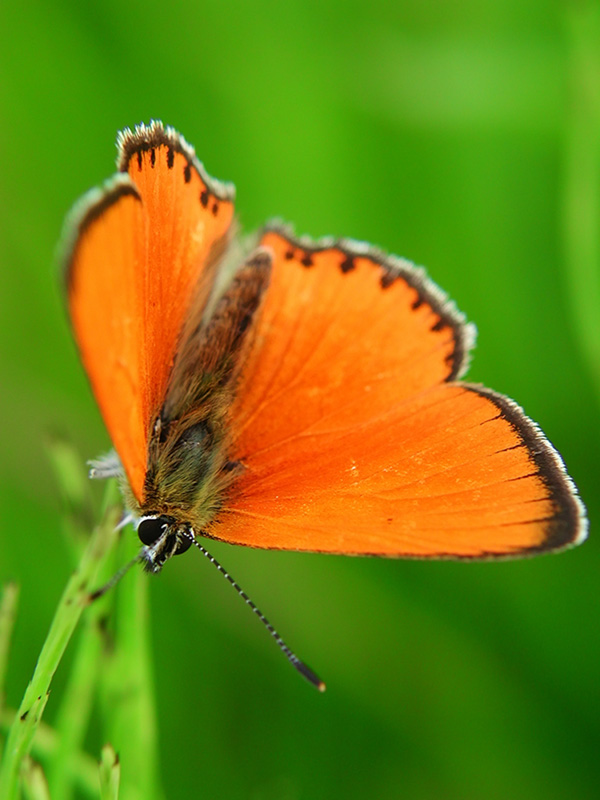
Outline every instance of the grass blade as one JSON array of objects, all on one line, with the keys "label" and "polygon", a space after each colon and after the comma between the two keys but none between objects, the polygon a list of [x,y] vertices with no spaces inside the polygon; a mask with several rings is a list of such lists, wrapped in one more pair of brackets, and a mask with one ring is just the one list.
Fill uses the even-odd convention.
[{"label": "grass blade", "polygon": [[[64,800],[68,800],[72,797],[75,787],[73,780],[73,762],[77,760],[82,749],[92,709],[98,682],[103,649],[106,637],[106,621],[110,613],[114,595],[110,592],[93,602],[83,619],[75,657],[57,715],[55,725],[58,745],[47,770],[51,796]],[[114,558],[107,558],[97,576],[97,584],[101,585],[114,573]]]},{"label": "grass blade", "polygon": [[79,564],[69,580],[59,604],[30,682],[26,690],[8,737],[4,759],[0,771],[0,797],[4,800],[17,800],[20,772],[24,759],[29,753],[37,727],[46,704],[51,682],[83,610],[87,605],[89,592],[95,588],[95,580],[101,564],[114,545],[117,535],[115,529],[121,510],[117,503],[116,488],[112,483],[107,486],[105,501],[105,510],[102,521],[93,532]]},{"label": "grass blade", "polygon": [[[149,630],[148,577],[141,569],[133,569],[121,583],[118,590],[115,639],[115,647],[107,657],[106,667],[102,670],[103,684],[102,689],[106,723],[105,738],[113,744],[120,757],[121,771],[120,800],[157,800],[163,796],[159,786],[157,728],[151,663]],[[131,540],[125,542],[130,551],[138,545]]]},{"label": "grass blade", "polygon": [[119,758],[110,744],[103,746],[100,763],[100,792],[101,800],[118,800],[119,794],[120,772],[120,763]]},{"label": "grass blade", "polygon": [[[79,752],[68,764],[72,780],[77,788],[80,795],[97,800],[98,794],[97,761],[85,752]],[[50,764],[54,758],[60,745],[59,738],[55,730],[45,723],[39,722],[32,748],[33,757],[43,763]],[[0,728],[4,731],[8,731],[14,722],[15,714],[14,710],[5,710],[0,718]]]},{"label": "grass blade", "polygon": [[22,772],[23,784],[24,793],[26,800],[51,800],[51,797],[45,776],[41,766],[29,756],[24,761]]},{"label": "grass blade", "polygon": [[[0,603],[0,718],[4,712],[5,695],[4,686],[11,638],[15,620],[19,589],[15,583],[9,583],[5,585]],[[1,741],[0,743],[0,758],[2,754]]]}]

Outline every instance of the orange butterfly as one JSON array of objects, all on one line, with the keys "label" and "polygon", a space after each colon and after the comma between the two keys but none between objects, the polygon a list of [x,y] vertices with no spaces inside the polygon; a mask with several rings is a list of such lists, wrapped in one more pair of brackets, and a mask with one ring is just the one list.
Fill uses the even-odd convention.
[{"label": "orange butterfly", "polygon": [[81,356],[117,454],[95,464],[96,476],[118,475],[144,547],[141,558],[152,573],[202,536],[254,547],[399,557],[480,558],[524,555],[559,549],[583,541],[586,531],[585,512],[558,453],[515,402],[490,390],[458,380],[466,368],[475,330],[422,270],[357,241],[296,239],[282,224],[268,225],[244,256],[234,227],[234,187],[210,178],[185,140],[174,129],[155,122],[118,135],[118,173],[100,189],[87,194],[72,213],[66,260],[68,306]]}]

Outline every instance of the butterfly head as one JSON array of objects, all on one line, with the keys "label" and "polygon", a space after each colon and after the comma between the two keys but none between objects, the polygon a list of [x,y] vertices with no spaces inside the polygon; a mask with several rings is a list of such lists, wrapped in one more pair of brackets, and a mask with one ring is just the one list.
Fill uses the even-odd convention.
[{"label": "butterfly head", "polygon": [[163,514],[143,516],[138,524],[137,533],[143,545],[142,558],[144,562],[146,571],[156,573],[160,571],[167,560],[173,556],[184,552],[191,546],[194,536],[191,526],[186,523],[179,523],[173,517]]}]

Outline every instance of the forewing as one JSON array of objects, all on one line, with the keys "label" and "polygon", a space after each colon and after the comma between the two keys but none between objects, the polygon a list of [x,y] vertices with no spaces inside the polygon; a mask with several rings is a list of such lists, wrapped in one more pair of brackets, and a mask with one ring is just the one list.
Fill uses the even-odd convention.
[{"label": "forewing", "polygon": [[245,467],[209,535],[248,546],[328,552],[423,557],[488,557],[559,548],[583,538],[585,528],[580,504],[558,456],[542,434],[513,402],[485,389],[453,382],[463,367],[472,333],[438,289],[406,263],[385,259],[349,242],[311,247],[278,231],[269,231],[262,241],[275,252],[271,281],[232,412],[233,457]]},{"label": "forewing", "polygon": [[163,402],[183,323],[192,304],[204,306],[212,286],[215,267],[227,240],[233,214],[233,187],[210,179],[197,160],[191,147],[174,130],[155,123],[119,135],[119,174],[98,191],[91,192],[76,207],[69,223],[66,263],[68,307],[81,356],[110,435],[137,501],[142,503],[150,425]]}]

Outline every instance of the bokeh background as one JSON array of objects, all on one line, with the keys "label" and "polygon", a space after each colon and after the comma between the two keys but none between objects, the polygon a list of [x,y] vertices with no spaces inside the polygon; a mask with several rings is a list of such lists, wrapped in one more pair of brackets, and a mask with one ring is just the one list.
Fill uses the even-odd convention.
[{"label": "bokeh background", "polygon": [[295,222],[298,233],[346,235],[372,242],[423,265],[480,330],[470,377],[516,398],[560,450],[589,509],[592,537],[581,549],[557,556],[499,564],[413,563],[252,551],[214,545],[214,551],[291,644],[329,683],[321,696],[291,670],[260,626],[215,570],[194,554],[178,559],[151,583],[152,629],[163,782],[168,799],[213,797],[291,800],[330,798],[597,798],[600,703],[598,484],[600,362],[598,244],[599,23],[596,3],[537,0],[370,0],[293,0],[264,2],[20,0],[0,9],[0,421],[0,579],[15,578],[23,588],[8,677],[8,703],[17,706],[71,566],[60,528],[61,502],[43,444],[48,435],[62,435],[74,443],[85,460],[107,449],[108,441],[72,344],[63,311],[54,253],[65,213],[81,193],[112,174],[116,130],[155,117],[175,126],[191,141],[211,174],[237,183],[239,220],[246,231],[275,215]]}]

